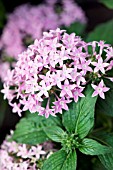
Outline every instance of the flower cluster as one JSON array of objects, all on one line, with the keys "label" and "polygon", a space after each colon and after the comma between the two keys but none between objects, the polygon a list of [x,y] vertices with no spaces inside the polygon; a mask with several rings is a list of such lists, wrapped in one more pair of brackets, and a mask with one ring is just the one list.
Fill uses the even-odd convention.
[{"label": "flower cluster", "polygon": [[3,170],[35,170],[39,170],[41,165],[45,159],[46,159],[54,152],[53,148],[53,144],[49,142],[46,142],[41,145],[32,146],[24,144],[19,144],[14,141],[10,142],[8,142],[9,138],[8,136],[8,139],[5,140],[1,146],[0,153],[0,158],[3,158],[0,161],[0,168]]},{"label": "flower cluster", "polygon": [[[34,41],[34,39],[38,39],[42,37],[42,35],[43,31],[47,31],[51,29],[55,29],[58,27],[64,26],[68,26],[74,22],[80,21],[78,22],[85,23],[86,19],[84,13],[80,7],[75,3],[71,0],[62,0],[62,7],[59,11],[60,6],[56,5],[58,0],[50,2],[50,0],[47,0],[45,4],[41,4],[37,6],[33,6],[29,4],[22,5],[16,8],[13,13],[8,16],[8,21],[3,31],[0,41],[0,48],[2,51],[1,59],[0,64],[1,65],[3,64],[2,69],[3,67],[4,73],[5,75],[6,73],[6,65],[2,62],[9,62],[9,57],[13,58],[12,62],[18,58],[18,54],[19,54],[26,49],[26,47]],[[4,82],[4,77],[5,76],[1,75],[1,78]],[[9,67],[10,69],[10,64]]]},{"label": "flower cluster", "polygon": [[44,32],[43,38],[39,40],[35,40],[34,44],[29,46],[27,50],[21,54],[20,53],[18,61],[16,64],[15,69],[10,72],[7,77],[7,80],[4,85],[4,89],[2,91],[4,94],[4,98],[7,98],[9,100],[9,104],[13,107],[13,112],[18,112],[19,116],[22,113],[20,112],[28,110],[32,113],[37,112],[41,115],[45,115],[46,119],[51,115],[55,116],[57,112],[58,113],[62,113],[62,110],[68,110],[68,103],[72,102],[73,99],[76,103],[80,97],[84,97],[83,91],[87,83],[91,83],[94,92],[91,97],[98,95],[102,98],[105,99],[104,93],[110,89],[105,86],[103,79],[106,75],[106,71],[113,69],[113,59],[112,61],[113,53],[113,49],[110,45],[106,44],[102,41],[98,42],[94,41],[89,43],[81,40],[81,38],[73,33],[69,35],[65,31],[58,29],[48,32]]}]

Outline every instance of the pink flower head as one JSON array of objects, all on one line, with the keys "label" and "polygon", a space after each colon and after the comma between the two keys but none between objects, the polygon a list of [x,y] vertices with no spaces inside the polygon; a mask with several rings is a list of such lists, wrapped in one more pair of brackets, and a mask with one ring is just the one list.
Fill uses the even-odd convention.
[{"label": "pink flower head", "polygon": [[[55,30],[51,30],[48,32],[44,32],[43,37],[39,40],[35,40],[34,44],[29,46],[28,49],[19,55],[19,58],[14,69],[12,71],[8,81],[8,79],[6,79],[2,93],[4,93],[4,98],[8,99],[9,103],[13,108],[13,112],[18,112],[19,116],[22,113],[20,112],[28,110],[32,113],[38,112],[40,116],[45,116],[47,119],[50,115],[54,116],[58,113],[62,113],[63,110],[68,110],[68,103],[70,103],[74,100],[76,103],[80,97],[84,97],[83,91],[85,87],[89,82],[93,82],[92,86],[95,90],[92,96],[99,95],[104,99],[104,92],[108,91],[108,88],[104,86],[102,79],[103,77],[107,77],[105,73],[113,68],[113,63],[112,59],[106,62],[107,55],[107,50],[112,47],[102,42],[93,42],[87,43],[81,40],[82,39],[74,34],[67,34],[65,30],[61,30],[58,28]],[[88,51],[89,45],[92,49],[92,53]],[[99,81],[97,80],[102,80],[98,85],[94,85]],[[102,51],[97,50],[96,47],[99,47]],[[103,53],[106,57],[103,60]],[[109,79],[112,80],[112,77]],[[13,102],[16,101],[16,103]]]},{"label": "pink flower head", "polygon": [[[12,13],[7,16],[7,22],[0,39],[0,48],[2,51],[2,58],[7,58],[7,55],[11,61],[11,66],[15,67],[14,66],[14,62],[18,59],[18,55],[23,51],[26,50],[26,46],[27,46],[32,43],[35,39],[39,39],[43,36],[43,31],[47,31],[51,29],[56,29],[57,27],[68,26],[75,22],[86,23],[86,18],[84,13],[82,9],[72,0],[61,1],[62,7],[60,14],[56,12],[60,7],[61,6],[57,7],[58,0],[46,0],[45,3],[40,4],[37,6],[33,6],[29,4],[25,4],[18,7]],[[51,43],[47,45],[51,46],[52,50],[49,54],[49,60],[51,60],[51,66],[54,67],[58,63],[60,63],[60,65],[63,65],[63,61],[59,61],[63,58],[67,59],[67,55],[64,55],[65,50],[59,51],[59,54],[56,54],[57,58],[54,60],[53,56],[55,52],[53,49],[55,45],[56,39],[53,39],[53,43],[47,39],[46,43]],[[6,64],[4,64],[4,59],[0,64],[3,70],[0,74],[2,81],[4,81],[4,76],[6,73],[8,68],[10,68],[9,62],[6,59]],[[45,57],[46,59],[46,54],[48,54],[48,48],[44,48],[40,44],[40,48],[39,51],[42,50]],[[38,58],[38,59],[40,63],[40,66],[45,63],[46,65],[47,60],[42,62],[41,64],[42,57]],[[57,28],[57,35],[60,34]]]},{"label": "pink flower head", "polygon": [[36,145],[32,146],[25,144],[20,144],[13,141],[11,142],[10,143],[7,139],[10,139],[12,136],[13,135],[9,135],[5,141],[3,143],[1,146],[0,153],[0,158],[3,158],[0,161],[0,169],[3,170],[9,170],[7,169],[14,170],[36,170],[40,168],[38,161],[48,159],[49,155],[53,153],[54,151],[54,146],[51,142],[47,142],[40,145]]}]

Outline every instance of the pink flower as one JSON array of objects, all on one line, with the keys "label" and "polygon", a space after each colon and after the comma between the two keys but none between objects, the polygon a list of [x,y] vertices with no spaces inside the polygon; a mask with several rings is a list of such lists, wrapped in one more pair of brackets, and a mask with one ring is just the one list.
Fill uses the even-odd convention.
[{"label": "pink flower", "polygon": [[51,85],[57,85],[60,89],[62,85],[61,84],[61,83],[64,79],[61,74],[59,70],[58,69],[57,73],[54,73],[53,71],[52,76],[53,80]]},{"label": "pink flower", "polygon": [[17,154],[17,156],[21,156],[23,158],[27,158],[28,156],[28,151],[25,144],[23,144],[23,145],[18,147],[18,151],[19,150]]},{"label": "pink flower", "polygon": [[0,66],[1,69],[0,74],[0,79],[4,82],[6,80],[6,76],[8,71],[10,68],[10,64],[7,62],[2,63],[1,61]]},{"label": "pink flower", "polygon": [[105,99],[104,91],[105,92],[106,92],[111,88],[105,87],[103,80],[101,80],[101,82],[97,85],[92,84],[93,89],[95,90],[92,95],[92,97],[94,97],[98,95],[102,98]]},{"label": "pink flower", "polygon": [[92,65],[95,66],[94,71],[95,73],[99,71],[101,71],[104,75],[105,73],[105,69],[109,64],[108,63],[104,63],[102,57],[99,57],[98,62],[92,62]]},{"label": "pink flower", "polygon": [[10,104],[13,108],[12,112],[13,110],[13,113],[16,113],[16,111],[21,118],[21,114],[22,110],[20,108],[20,104],[14,103],[13,105],[12,103]]},{"label": "pink flower", "polygon": [[113,58],[113,48],[111,47],[108,48],[104,50],[107,54],[106,55],[107,58],[105,59],[106,63],[109,59]]},{"label": "pink flower", "polygon": [[35,157],[36,157],[37,160],[39,160],[41,155],[45,155],[46,153],[43,149],[42,151],[42,146],[40,145],[35,146],[37,147],[33,146],[32,146],[29,152],[31,153],[29,154]]},{"label": "pink flower", "polygon": [[98,46],[100,47],[99,54],[100,55],[102,55],[103,51],[103,50],[105,47],[109,47],[109,45],[107,44],[105,44],[105,42],[101,40],[102,41],[98,42]]},{"label": "pink flower", "polygon": [[46,76],[44,75],[39,75],[40,78],[45,82],[47,86],[51,86],[50,85],[52,82],[53,81],[52,74],[51,75],[49,70],[46,74]]},{"label": "pink flower", "polygon": [[8,85],[6,84],[4,84],[4,89],[1,90],[1,91],[4,95],[4,99],[6,99],[6,97],[9,101],[13,99],[14,96],[13,95],[12,90],[10,90]]},{"label": "pink flower", "polygon": [[46,95],[44,96],[49,97],[48,90],[52,89],[51,88],[50,84],[48,87],[45,83],[43,79],[40,83],[41,87],[40,85],[39,88],[40,93],[39,91],[38,96]]},{"label": "pink flower", "polygon": [[[63,0],[63,12],[61,14],[61,21],[64,25],[68,26],[76,20],[77,21],[81,21],[81,23],[86,23],[86,19],[81,8],[76,4],[75,4],[73,0]],[[72,15],[75,13],[76,13],[76,15]]]},{"label": "pink flower", "polygon": [[82,92],[84,89],[83,87],[74,87],[76,88],[72,91],[73,93],[74,101],[77,102],[78,102],[79,97],[85,97],[84,93],[83,95]]},{"label": "pink flower", "polygon": [[39,110],[39,115],[43,116],[44,114],[47,119],[49,116],[50,115],[55,116],[54,109],[50,109],[49,107],[50,103],[50,99],[49,98],[45,109],[41,110]]},{"label": "pink flower", "polygon": [[64,80],[68,78],[71,79],[71,77],[70,73],[72,72],[73,68],[67,68],[65,64],[64,63],[62,70],[58,71],[60,72],[61,76]]},{"label": "pink flower", "polygon": [[63,96],[67,95],[70,97],[73,97],[72,91],[75,87],[75,85],[70,85],[68,79],[66,79],[64,83],[64,85],[62,85],[62,90],[60,94],[61,97],[65,97]]},{"label": "pink flower", "polygon": [[89,59],[88,61],[84,61],[79,64],[78,67],[78,68],[82,70],[83,74],[86,74],[87,71],[92,72],[93,71],[91,67],[92,66],[89,66],[91,62]]},{"label": "pink flower", "polygon": [[62,114],[62,109],[67,110],[68,110],[68,105],[66,105],[72,101],[70,100],[66,100],[63,96],[62,98],[58,98],[58,101],[55,101],[54,104],[53,109],[54,107],[55,113],[59,113],[58,112]]}]

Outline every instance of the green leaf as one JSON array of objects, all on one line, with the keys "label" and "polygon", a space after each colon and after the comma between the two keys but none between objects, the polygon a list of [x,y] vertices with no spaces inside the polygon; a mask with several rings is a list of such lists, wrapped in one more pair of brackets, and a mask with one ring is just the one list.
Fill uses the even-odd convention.
[{"label": "green leaf", "polygon": [[[113,149],[113,133],[104,132],[100,131],[102,132],[97,132],[93,133],[93,137],[99,141],[101,141],[101,142],[106,144],[107,145],[112,147]],[[98,156],[102,164],[109,170],[113,170],[113,152],[111,148],[111,153],[103,154],[105,155],[100,155]]]},{"label": "green leaf", "polygon": [[111,9],[113,9],[113,0],[99,0],[99,2],[103,4],[107,7]]},{"label": "green leaf", "polygon": [[109,43],[113,45],[113,37],[112,39],[113,35],[113,30],[112,32],[113,28],[113,20],[109,20],[111,21],[108,21],[104,23],[98,25],[93,31],[89,33],[86,39],[87,42],[94,41],[94,40],[98,41],[103,40],[107,42],[105,43]]},{"label": "green leaf", "polygon": [[[95,158],[92,158],[91,163],[92,161],[92,169],[95,170],[106,170],[106,169],[102,163],[100,163],[100,161],[97,157],[93,157]],[[86,156],[86,155],[85,154],[85,156]],[[86,170],[87,170],[87,169],[86,168]]]},{"label": "green leaf", "polygon": [[100,154],[110,153],[110,148],[101,144],[96,141],[92,139],[85,138],[85,140],[84,138],[82,142],[81,143],[81,147],[80,145],[79,150],[83,153],[87,155],[102,155]]},{"label": "green leaf", "polygon": [[78,102],[76,104],[75,102],[71,103],[71,107],[70,105],[69,111],[64,112],[63,117],[63,124],[69,133],[70,132],[74,132],[79,135],[80,138],[84,138],[89,132],[93,126],[94,124],[94,110],[97,97],[91,97],[91,96],[93,92],[93,88],[92,90],[91,86],[88,86],[85,91],[85,96],[84,98],[80,98]]},{"label": "green leaf", "polygon": [[107,71],[106,72],[107,77],[113,77],[113,67],[111,70]]},{"label": "green leaf", "polygon": [[18,124],[17,123],[16,130],[14,132],[14,136],[13,134],[12,139],[20,143],[30,144],[33,145],[44,142],[44,141],[48,140],[48,138],[44,131],[43,130],[41,126],[40,121],[41,121],[39,117],[39,119],[37,123],[36,123],[33,121],[29,120],[26,118],[22,118]]},{"label": "green leaf", "polygon": [[38,113],[33,114],[29,112],[26,113],[26,118],[37,123],[38,120],[40,123],[40,119],[42,124],[43,122],[43,125],[47,126],[47,125],[51,126],[56,125],[62,127],[62,123],[61,119],[57,116],[58,117],[54,117],[50,115],[49,118],[41,117],[43,116],[38,116]]},{"label": "green leaf", "polygon": [[66,134],[67,136],[66,132],[62,131],[64,130],[62,129],[61,128],[57,126],[52,126],[54,127],[48,127],[44,128],[44,130],[47,136],[52,140],[56,142],[62,142],[63,140],[64,138],[65,140]]},{"label": "green leaf", "polygon": [[105,114],[111,116],[113,116],[113,103],[112,105],[113,97],[113,89],[109,90],[105,95],[105,100],[104,100],[100,98],[98,99],[96,109],[97,114],[100,113]]},{"label": "green leaf", "polygon": [[107,80],[106,79],[105,83],[107,87],[110,87],[110,90],[109,91],[105,93],[105,99],[104,100],[99,97],[97,101],[96,110],[97,115],[99,113],[105,114],[109,116],[113,116],[113,83]]},{"label": "green leaf", "polygon": [[12,138],[14,140],[15,140],[20,143],[30,144],[32,145],[36,144],[41,143],[48,140],[48,138],[44,131],[43,130],[42,123],[44,127],[45,125],[45,127],[49,125],[50,129],[51,128],[55,125],[56,127],[56,125],[60,125],[60,121],[59,118],[50,116],[47,120],[45,117],[40,116],[39,117],[37,113],[34,114],[29,114],[26,118],[22,118],[18,124],[17,123],[16,130],[15,129],[14,134]]},{"label": "green leaf", "polygon": [[109,154],[101,155],[98,156],[101,162],[106,168],[106,169],[111,170],[113,170],[113,153],[107,153]]},{"label": "green leaf", "polygon": [[84,31],[86,27],[86,24],[83,24],[79,22],[74,22],[76,23],[72,23],[69,27],[65,27],[65,28],[67,31],[67,33],[71,34],[72,33],[76,33],[77,35],[81,35]]},{"label": "green leaf", "polygon": [[51,155],[44,163],[43,168],[42,166],[41,170],[76,170],[76,164],[77,158],[76,153],[77,152],[73,151],[67,154],[64,150],[59,150],[59,151]]},{"label": "green leaf", "polygon": [[111,133],[106,132],[102,131],[98,132],[94,132],[92,133],[92,137],[97,140],[104,144],[107,144],[105,145],[109,146],[113,148],[113,132]]}]

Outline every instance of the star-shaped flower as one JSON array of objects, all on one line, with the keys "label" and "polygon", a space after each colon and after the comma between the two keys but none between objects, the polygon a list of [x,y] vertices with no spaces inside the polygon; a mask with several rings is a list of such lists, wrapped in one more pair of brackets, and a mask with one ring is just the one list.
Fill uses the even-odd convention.
[{"label": "star-shaped flower", "polygon": [[104,63],[102,57],[99,57],[98,61],[96,62],[92,62],[92,65],[95,66],[94,71],[95,73],[99,71],[101,71],[104,75],[105,73],[105,69],[109,64],[108,63]]},{"label": "star-shaped flower", "polygon": [[105,99],[105,98],[104,92],[106,92],[111,88],[105,87],[103,80],[101,80],[101,82],[97,85],[92,84],[93,89],[95,90],[92,95],[92,97],[94,97],[98,95],[103,99]]},{"label": "star-shaped flower", "polygon": [[48,86],[44,83],[46,82],[42,80],[40,83],[41,86],[39,86],[39,91],[38,96],[41,97],[39,96],[46,95],[44,96],[49,97],[48,90],[52,89],[51,88],[51,86]]},{"label": "star-shaped flower", "polygon": [[78,102],[79,97],[85,97],[85,96],[82,92],[84,89],[84,87],[77,87],[72,91],[73,93],[74,101],[77,102]]},{"label": "star-shaped flower", "polygon": [[61,98],[62,97],[66,95],[70,96],[68,97],[73,97],[72,91],[75,87],[77,85],[73,84],[70,84],[68,80],[66,79],[64,83],[64,85],[62,85],[62,90],[60,94]]},{"label": "star-shaped flower", "polygon": [[72,101],[70,100],[65,99],[65,97],[61,97],[63,98],[58,98],[58,100],[52,103],[55,105],[53,107],[55,111],[55,113],[61,113],[62,115],[62,109],[67,110],[68,110],[68,105],[66,105]]}]

